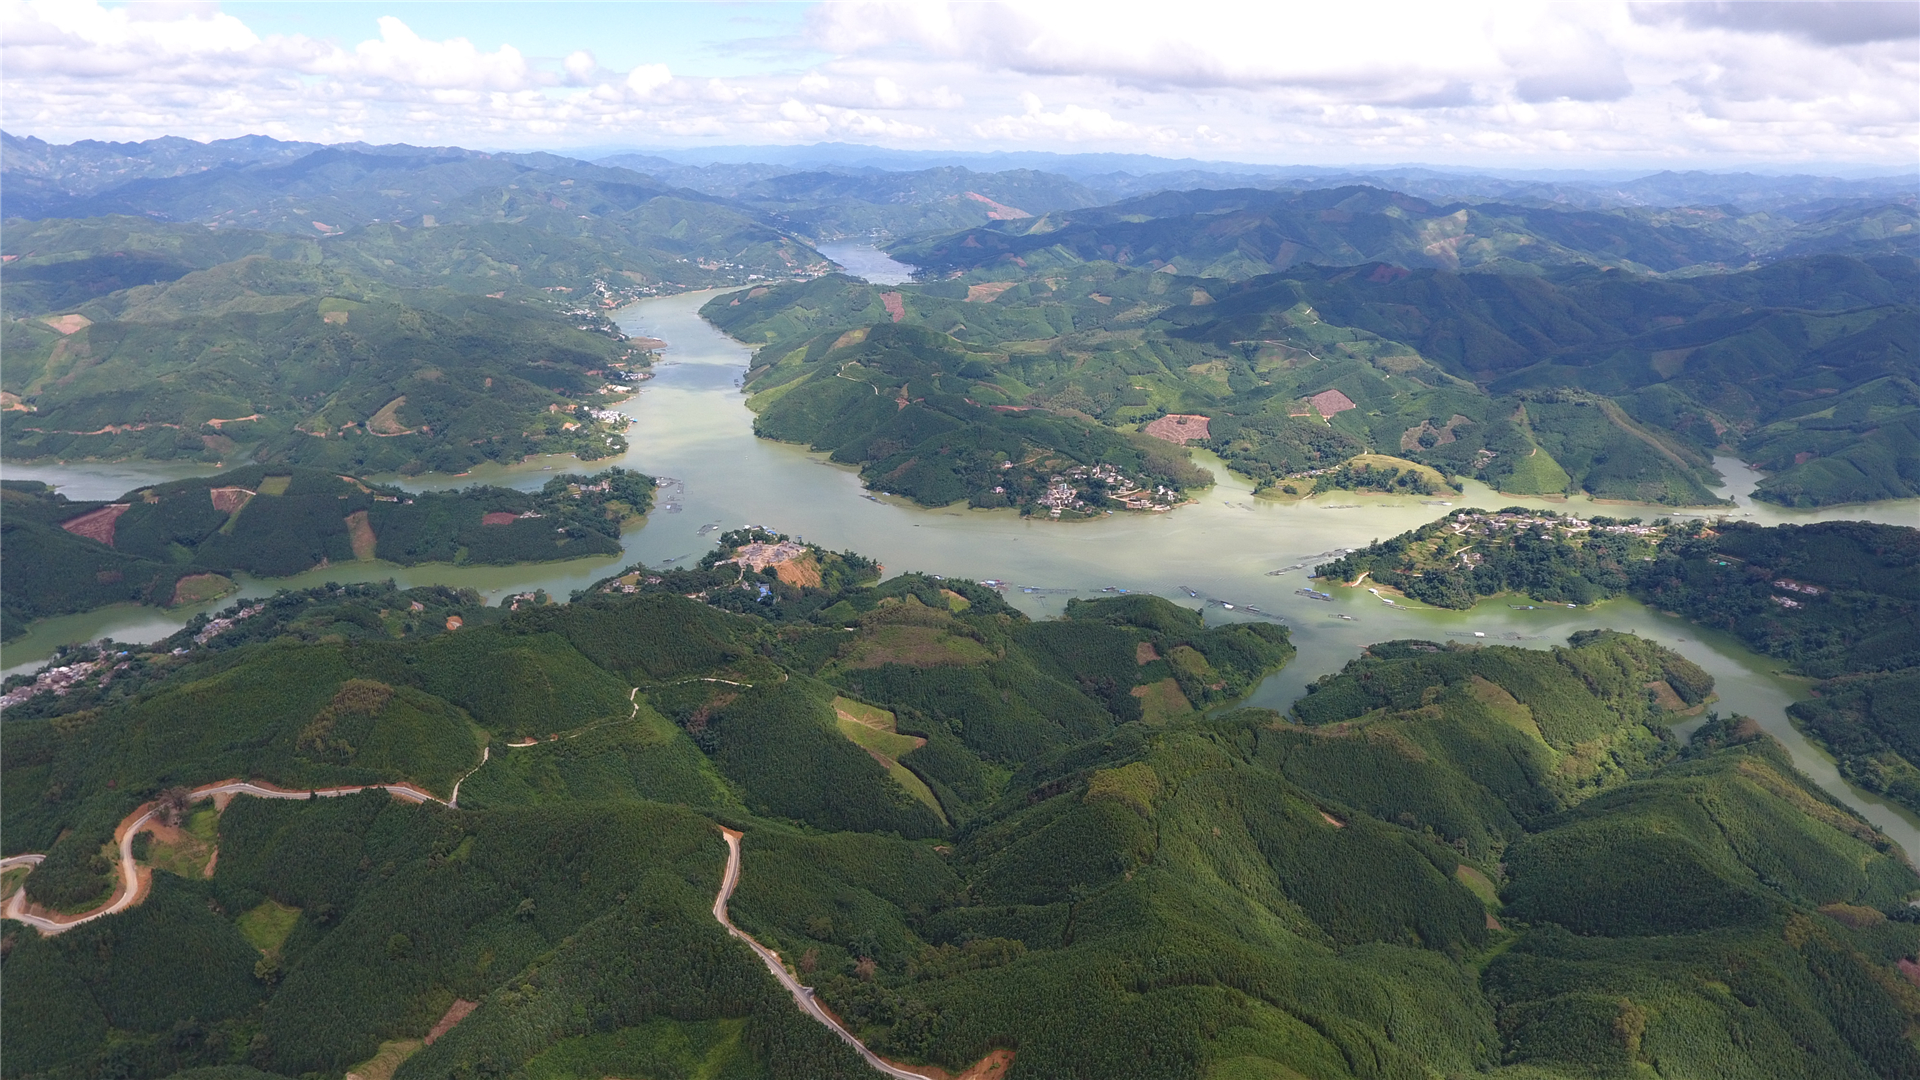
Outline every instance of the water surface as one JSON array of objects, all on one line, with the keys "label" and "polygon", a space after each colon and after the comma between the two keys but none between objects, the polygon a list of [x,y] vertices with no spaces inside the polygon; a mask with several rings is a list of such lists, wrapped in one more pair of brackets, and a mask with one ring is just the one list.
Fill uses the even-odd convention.
[{"label": "water surface", "polygon": [[896,261],[870,245],[856,242],[834,242],[815,245],[816,249],[842,267],[847,274],[877,285],[897,285],[911,280],[916,267]]},{"label": "water surface", "polygon": [[[1777,672],[1782,663],[1622,597],[1593,608],[1514,610],[1502,598],[1464,612],[1386,605],[1364,590],[1315,583],[1336,597],[1331,604],[1298,596],[1314,556],[1396,535],[1461,506],[1522,506],[1618,516],[1671,514],[1664,508],[1501,495],[1471,481],[1464,496],[1448,500],[1335,492],[1302,501],[1261,499],[1209,454],[1196,455],[1217,478],[1192,504],[1167,514],[1121,514],[1079,524],[1022,518],[1013,510],[928,509],[864,491],[855,471],[800,448],[756,439],[740,387],[750,352],[697,317],[710,292],[642,301],[616,315],[625,332],[668,341],[654,379],[619,408],[634,418],[626,456],[587,465],[562,457],[477,469],[468,477],[390,478],[413,490],[487,482],[531,489],[557,473],[620,465],[666,479],[647,523],[625,534],[623,557],[512,567],[394,566],[380,562],[341,565],[287,579],[242,582],[246,596],[334,581],[394,579],[404,586],[433,583],[472,587],[493,598],[540,587],[561,599],[633,560],[664,567],[698,561],[722,528],[761,524],[837,550],[852,549],[881,560],[889,574],[912,570],[1010,582],[1009,601],[1035,618],[1059,615],[1068,598],[1118,590],[1152,592],[1205,611],[1209,621],[1272,617],[1291,625],[1299,658],[1255,690],[1249,703],[1284,710],[1315,678],[1338,669],[1371,642],[1409,636],[1550,648],[1575,631],[1599,627],[1638,633],[1681,651],[1717,677],[1721,711],[1749,714],[1786,745],[1798,765],[1912,852],[1920,852],[1920,820],[1841,781],[1830,760],[1791,727],[1783,710],[1807,685]],[[123,607],[47,621],[5,650],[8,672],[36,668],[61,642],[92,639],[151,640],[177,629],[192,612]],[[1766,524],[1847,518],[1916,524],[1920,502],[1791,511],[1750,500],[1755,474],[1728,458],[1719,463],[1739,508],[1718,511]],[[120,466],[6,466],[5,475],[51,481],[77,498],[112,495],[163,476],[144,467]],[[1302,561],[1309,567],[1273,577],[1270,572]]]}]

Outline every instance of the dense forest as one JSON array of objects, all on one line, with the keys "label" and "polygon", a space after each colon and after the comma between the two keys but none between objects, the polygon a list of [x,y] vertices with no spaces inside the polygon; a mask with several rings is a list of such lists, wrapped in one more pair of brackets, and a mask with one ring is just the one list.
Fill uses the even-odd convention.
[{"label": "dense forest", "polygon": [[24,633],[30,620],[128,601],[167,606],[207,601],[233,589],[235,571],[269,579],[351,561],[378,559],[404,566],[423,563],[504,564],[620,554],[620,531],[651,510],[654,480],[619,467],[591,475],[558,474],[535,492],[479,485],[460,490],[418,493],[314,469],[253,466],[206,477],[164,483],[126,493],[113,501],[75,502],[35,481],[0,481],[0,534],[8,555],[0,571],[0,608],[6,639]]},{"label": "dense forest", "polygon": [[1207,626],[1197,613],[1146,595],[1073,602],[1059,620],[1029,621],[988,587],[916,574],[878,582],[871,561],[749,529],[684,571],[630,567],[561,604],[483,607],[475,594],[363,585],[285,592],[254,610],[238,606],[154,645],[78,649],[62,662],[91,666],[60,695],[26,696],[0,723],[5,851],[48,855],[17,887],[44,908],[84,911],[108,891],[102,841],[143,801],[234,775],[295,788],[404,780],[446,797],[460,781],[459,808],[361,796],[184,807],[182,826],[140,842],[156,883],[138,907],[51,938],[5,924],[5,1076],[268,1080],[383,1068],[399,1080],[630,1075],[861,1076],[849,1049],[799,1010],[709,912],[726,854],[716,824],[744,831],[743,874],[730,911],[878,1053],[959,1072],[992,1052],[1011,1052],[1011,1077],[1411,1077],[1470,1072],[1525,1078],[1663,1074],[1807,1078],[1911,1075],[1920,999],[1900,973],[1920,949],[1920,925],[1905,916],[1920,879],[1877,832],[1815,788],[1749,720],[1714,717],[1682,747],[1667,711],[1707,702],[1712,677],[1677,654],[1628,635],[1591,631],[1548,651],[1388,641],[1315,684],[1291,714],[1219,710],[1292,657],[1285,629],[1265,622]]}]

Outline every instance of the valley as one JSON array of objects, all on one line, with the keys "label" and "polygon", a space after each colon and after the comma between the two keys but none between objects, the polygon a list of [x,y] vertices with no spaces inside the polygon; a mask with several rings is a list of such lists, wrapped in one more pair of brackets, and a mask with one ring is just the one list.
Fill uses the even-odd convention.
[{"label": "valley", "polygon": [[53,145],[9,136],[4,331],[5,686],[0,688],[0,1075],[6,1080],[750,1080],[1107,1078],[1149,1080],[1607,1080],[1651,1075],[1866,1080],[1920,1073],[1920,755],[1912,715],[1920,500],[1910,199],[1863,182],[1784,204],[1725,180],[1725,207],[1647,207],[1586,188],[1406,174],[1417,195],[1346,175],[1280,189],[1014,169],[885,171],[274,142]]}]

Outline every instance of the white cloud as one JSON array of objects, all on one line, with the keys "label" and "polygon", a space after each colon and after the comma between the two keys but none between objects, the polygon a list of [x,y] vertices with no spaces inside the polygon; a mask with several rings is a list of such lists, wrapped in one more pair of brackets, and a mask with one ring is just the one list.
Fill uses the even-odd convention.
[{"label": "white cloud", "polygon": [[742,143],[847,139],[912,147],[1101,149],[1256,160],[1586,164],[1609,158],[1668,164],[1836,159],[1908,165],[1920,156],[1920,4],[1639,4],[1620,1],[1468,0],[1445,4],[1374,0],[1340,5],[1152,4],[1131,0],[975,4],[928,2],[822,4],[808,13],[805,49],[784,72],[733,75],[684,56],[649,56],[622,72],[601,66],[610,49],[585,26],[577,50],[544,58],[511,44],[487,52],[458,36],[435,41],[386,16],[370,40],[338,44],[299,35],[266,35],[213,4],[132,4],[109,8],[93,0],[0,0],[0,127],[53,140],[270,133],[280,137],[541,146],[705,140]]},{"label": "white cloud", "polygon": [[508,44],[489,54],[479,50],[464,37],[435,42],[421,38],[397,17],[379,17],[380,39],[360,42],[351,54],[336,52],[306,68],[311,72],[394,82],[428,88],[480,90],[513,90],[528,85],[531,72],[520,52]]},{"label": "white cloud", "polygon": [[562,62],[562,67],[571,82],[576,85],[587,84],[599,70],[597,59],[591,51],[579,50],[568,55]]},{"label": "white cloud", "polygon": [[665,64],[649,64],[637,66],[630,71],[625,79],[625,86],[635,94],[643,98],[649,97],[673,81],[673,75]]},{"label": "white cloud", "polygon": [[1022,94],[1024,110],[1020,115],[1004,115],[973,124],[973,131],[984,139],[1013,142],[1062,141],[1069,143],[1147,140],[1158,142],[1175,142],[1180,137],[1171,129],[1150,129],[1116,119],[1107,112],[1071,103],[1049,113],[1037,94]]}]

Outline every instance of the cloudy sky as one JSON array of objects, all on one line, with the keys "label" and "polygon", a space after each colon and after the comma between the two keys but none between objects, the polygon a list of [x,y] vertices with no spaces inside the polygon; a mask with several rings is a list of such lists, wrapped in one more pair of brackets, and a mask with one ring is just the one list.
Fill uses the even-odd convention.
[{"label": "cloudy sky", "polygon": [[1920,3],[1828,3],[1190,2],[704,4],[548,3],[99,3],[94,0],[0,0],[0,128],[53,141],[267,134],[284,138],[551,149],[854,142],[908,149],[1110,151],[1273,163],[1410,162],[1536,168],[1843,164],[1910,168],[1920,161]]}]

